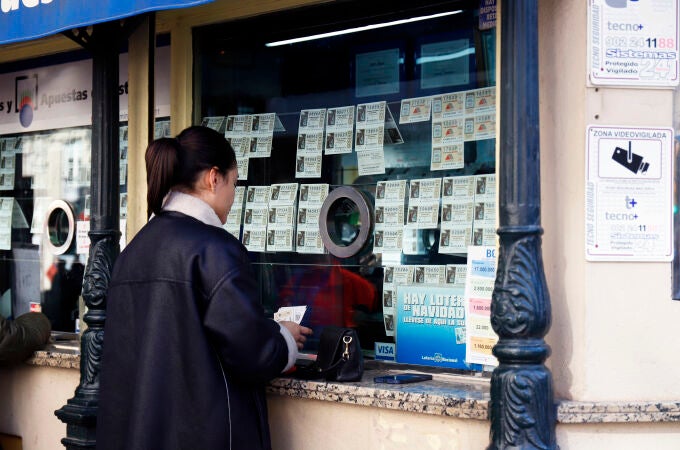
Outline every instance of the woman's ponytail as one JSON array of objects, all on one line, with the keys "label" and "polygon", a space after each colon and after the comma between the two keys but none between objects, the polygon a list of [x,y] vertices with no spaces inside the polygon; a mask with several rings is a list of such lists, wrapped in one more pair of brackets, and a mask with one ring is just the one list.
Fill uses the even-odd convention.
[{"label": "woman's ponytail", "polygon": [[147,214],[149,218],[152,213],[156,215],[160,213],[164,197],[177,182],[179,163],[180,144],[176,139],[170,138],[161,138],[152,142],[147,149],[145,157],[147,176]]}]

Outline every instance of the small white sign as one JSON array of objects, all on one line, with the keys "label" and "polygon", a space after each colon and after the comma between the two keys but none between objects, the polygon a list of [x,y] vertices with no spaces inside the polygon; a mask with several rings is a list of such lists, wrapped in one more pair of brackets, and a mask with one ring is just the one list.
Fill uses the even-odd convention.
[{"label": "small white sign", "polygon": [[595,85],[608,85],[666,87],[678,85],[679,46],[678,39],[678,2],[669,0],[589,0],[588,28],[589,36],[588,42],[590,74],[590,80]]},{"label": "small white sign", "polygon": [[590,261],[671,261],[673,256],[672,241],[672,152],[673,130],[669,128],[635,128],[588,126],[587,137],[585,207],[586,259]]}]

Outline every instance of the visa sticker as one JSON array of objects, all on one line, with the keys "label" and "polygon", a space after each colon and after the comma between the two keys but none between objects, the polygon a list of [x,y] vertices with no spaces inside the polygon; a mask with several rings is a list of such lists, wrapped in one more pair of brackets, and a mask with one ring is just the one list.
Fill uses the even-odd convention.
[{"label": "visa sticker", "polygon": [[375,345],[375,360],[381,360],[394,361],[396,352],[395,351],[395,343],[387,343],[375,342],[374,347]]}]

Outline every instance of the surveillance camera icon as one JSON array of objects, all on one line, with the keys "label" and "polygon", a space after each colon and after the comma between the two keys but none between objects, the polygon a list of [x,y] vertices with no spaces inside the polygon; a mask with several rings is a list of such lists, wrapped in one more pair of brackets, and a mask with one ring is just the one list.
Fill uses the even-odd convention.
[{"label": "surveillance camera icon", "polygon": [[629,148],[626,150],[620,147],[616,147],[612,156],[613,160],[621,165],[635,174],[645,174],[649,168],[650,164],[644,161],[644,157],[632,152],[632,144],[629,140]]}]

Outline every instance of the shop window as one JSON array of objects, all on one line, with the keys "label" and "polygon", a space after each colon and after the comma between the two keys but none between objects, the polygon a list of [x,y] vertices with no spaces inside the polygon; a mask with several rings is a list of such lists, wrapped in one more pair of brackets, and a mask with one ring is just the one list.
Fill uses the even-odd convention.
[{"label": "shop window", "polygon": [[[74,338],[79,325],[83,276],[89,253],[89,223],[91,207],[90,187],[92,180],[91,169],[92,63],[85,51],[7,64],[0,68],[0,208],[0,314],[11,319],[32,310],[41,311],[47,315],[58,338]],[[121,247],[126,243],[128,143],[127,110],[127,55],[122,53],[119,93],[121,101],[120,144],[120,184],[109,189],[120,189]],[[169,47],[165,45],[158,48],[157,65],[165,75],[156,78],[158,93],[162,103],[157,103],[158,117],[156,127],[156,137],[169,135]]]},{"label": "shop window", "polygon": [[[240,191],[225,228],[241,240],[251,254],[265,311],[274,318],[285,307],[307,307],[301,322],[313,328],[317,339],[325,325],[356,327],[367,357],[470,371],[484,368],[465,360],[471,322],[465,320],[465,294],[469,249],[496,246],[496,117],[495,28],[481,25],[478,2],[448,2],[420,5],[378,1],[325,5],[195,29],[195,121],[224,132],[238,154]],[[473,324],[482,331],[478,348],[489,354],[494,338],[488,315]],[[308,349],[313,351],[316,343],[312,338]],[[323,34],[348,29],[344,34]]]}]

